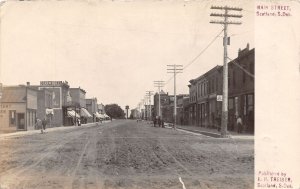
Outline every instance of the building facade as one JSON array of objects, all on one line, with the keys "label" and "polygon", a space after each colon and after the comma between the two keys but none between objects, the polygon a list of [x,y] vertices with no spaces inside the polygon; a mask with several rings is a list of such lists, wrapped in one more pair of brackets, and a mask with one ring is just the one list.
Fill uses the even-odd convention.
[{"label": "building facade", "polygon": [[36,116],[37,112],[37,99],[38,91],[35,89],[25,85],[21,85],[17,86],[9,86],[3,87],[2,93],[2,97],[0,100],[0,132],[10,132],[20,130],[30,130],[34,129]]},{"label": "building facade", "polygon": [[[53,94],[51,96],[52,100],[52,107],[53,113],[51,122],[52,126],[59,126],[66,125],[64,126],[70,125],[70,121],[68,113],[68,108],[71,107],[72,100],[70,94],[69,87],[70,89],[68,82],[66,81],[40,81],[40,85],[31,86],[39,90],[41,90],[45,89],[51,93]],[[40,102],[42,103],[47,104],[47,102]],[[47,101],[49,99],[45,98],[43,98]],[[39,110],[43,112],[45,111],[43,110]]]},{"label": "building facade", "polygon": [[68,116],[71,124],[76,125],[79,119],[81,122],[82,123],[87,123],[88,119],[89,119],[92,117],[88,111],[86,109],[86,97],[85,99],[86,92],[85,90],[79,87],[77,88],[71,88],[69,89],[71,98],[72,99],[71,104],[68,109]]},{"label": "building facade", "polygon": [[53,123],[54,114],[53,103],[53,92],[45,88],[43,88],[39,90],[38,89],[37,106],[38,106],[37,111],[37,118],[42,120],[42,119],[46,118],[48,121],[48,127],[58,126],[54,124]]},{"label": "building facade", "polygon": [[92,115],[92,117],[88,118],[88,122],[96,122],[96,112],[98,112],[98,109],[97,98],[89,98],[91,99],[86,99],[86,107],[87,111],[91,114],[89,115]]},{"label": "building facade", "polygon": [[[254,133],[254,80],[255,49],[249,49],[249,44],[245,49],[239,50],[237,58],[228,63],[228,130],[233,131],[237,131],[236,120],[239,115],[242,118],[245,132]],[[190,80],[189,89],[190,96],[189,113],[189,124],[203,127],[220,128],[221,124],[222,106],[223,80],[223,66],[216,66],[204,74],[195,79]]]},{"label": "building facade", "polygon": [[228,98],[229,96],[228,103],[228,117],[229,121],[228,128],[231,130],[237,130],[236,122],[235,120],[239,115],[242,119],[245,131],[250,133],[254,133],[254,117],[255,103],[254,105],[255,99],[255,79],[254,81],[255,75],[255,49],[250,49],[248,44],[246,48],[242,50],[239,50],[237,58],[231,61],[228,65],[228,71],[229,75],[228,82],[228,91],[229,89]]},{"label": "building facade", "polygon": [[[165,93],[162,89],[160,92],[160,102],[161,114],[163,118],[163,109],[165,109],[165,107],[169,105],[169,97],[168,93]],[[159,94],[157,93],[155,93],[153,101],[154,102],[153,107],[154,108],[153,112],[153,116],[159,116]]]}]

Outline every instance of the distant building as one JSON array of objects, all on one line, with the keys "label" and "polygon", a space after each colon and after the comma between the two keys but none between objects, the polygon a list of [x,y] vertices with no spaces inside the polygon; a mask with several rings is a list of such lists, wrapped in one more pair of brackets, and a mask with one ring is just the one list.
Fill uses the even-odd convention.
[{"label": "distant building", "polygon": [[[163,108],[164,107],[169,104],[169,97],[168,93],[165,93],[162,89],[160,92],[160,98],[161,112]],[[159,93],[155,93],[154,98],[154,107],[153,116],[159,116]],[[162,112],[161,113],[162,115]]]},{"label": "distant building", "polygon": [[105,104],[104,106],[101,102],[101,104],[98,104],[98,113],[103,114],[105,114]]},{"label": "distant building", "polygon": [[88,118],[88,122],[96,122],[96,112],[98,112],[98,109],[97,98],[92,98],[90,99],[86,99],[86,108],[92,117]]},{"label": "distant building", "polygon": [[[144,118],[145,120],[149,120],[153,118],[154,114],[154,106],[152,105],[145,105],[144,114]],[[151,107],[151,111],[150,109]]]},{"label": "distant building", "polygon": [[131,113],[130,118],[133,119],[138,119],[139,117],[139,112],[138,108],[134,108],[136,109],[131,109]]},{"label": "distant building", "polygon": [[[75,119],[80,119],[82,123],[87,123],[87,121],[92,119],[93,116],[90,114],[86,108],[86,99],[85,97],[86,93],[87,92],[79,87],[77,88],[71,88],[69,89],[71,98],[72,99],[71,104],[72,105],[68,108],[76,112],[79,116],[78,118],[77,115]],[[69,112],[68,114],[73,120],[74,123],[74,114],[73,114]]]}]

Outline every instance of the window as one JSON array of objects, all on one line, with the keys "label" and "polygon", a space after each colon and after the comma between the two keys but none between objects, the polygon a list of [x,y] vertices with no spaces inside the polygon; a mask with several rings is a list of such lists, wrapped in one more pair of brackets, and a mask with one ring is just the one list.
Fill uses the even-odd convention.
[{"label": "window", "polygon": [[[254,75],[254,63],[252,61],[250,64],[250,73]],[[253,81],[254,78],[250,76],[251,80]]]},{"label": "window", "polygon": [[233,87],[237,86],[236,85],[236,73],[233,69]]},{"label": "window", "polygon": [[10,126],[15,126],[16,124],[16,111],[14,110],[10,110],[9,112],[9,116]]},{"label": "window", "polygon": [[[247,82],[246,81],[246,75],[244,71],[242,71],[243,79],[243,83]],[[245,66],[243,66],[243,69],[245,69]]]}]

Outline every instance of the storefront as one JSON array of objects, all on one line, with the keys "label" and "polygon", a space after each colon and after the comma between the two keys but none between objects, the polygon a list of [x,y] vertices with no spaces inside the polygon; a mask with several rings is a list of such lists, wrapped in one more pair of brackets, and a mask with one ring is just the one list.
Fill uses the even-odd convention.
[{"label": "storefront", "polygon": [[11,86],[3,88],[3,94],[0,100],[0,132],[11,132],[21,130],[30,130],[34,129],[35,122],[37,109],[37,90],[28,87],[24,85],[19,86]]}]

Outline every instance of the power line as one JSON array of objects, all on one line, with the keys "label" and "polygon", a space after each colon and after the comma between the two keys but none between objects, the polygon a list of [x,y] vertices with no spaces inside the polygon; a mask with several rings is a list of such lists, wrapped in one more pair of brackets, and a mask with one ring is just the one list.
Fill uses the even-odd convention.
[{"label": "power line", "polygon": [[[223,29],[217,34],[219,35],[216,35],[213,39],[200,53],[194,58],[185,66],[182,68],[185,69],[193,63],[207,50],[212,44],[220,35],[223,31],[225,29]],[[173,76],[171,76],[166,82],[165,84],[167,84],[172,80]]]},{"label": "power line", "polygon": [[232,60],[232,63],[243,71],[248,75],[253,78],[255,78],[254,74],[250,73],[249,71],[245,69],[241,66],[234,60],[230,59],[232,58],[227,57],[231,62]]},{"label": "power line", "polygon": [[185,69],[193,63],[207,50],[212,44],[220,35],[223,31],[225,29],[222,29],[218,34],[217,36],[213,38],[213,39],[200,53],[193,59],[185,66],[182,68]]}]

